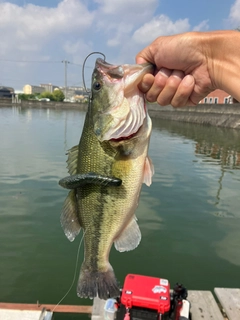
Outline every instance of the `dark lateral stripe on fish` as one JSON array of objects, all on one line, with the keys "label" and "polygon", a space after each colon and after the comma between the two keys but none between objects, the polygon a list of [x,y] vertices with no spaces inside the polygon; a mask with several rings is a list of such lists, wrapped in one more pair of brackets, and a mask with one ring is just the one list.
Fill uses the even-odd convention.
[{"label": "dark lateral stripe on fish", "polygon": [[73,189],[84,186],[84,185],[88,184],[92,184],[106,186],[119,186],[122,184],[122,180],[114,177],[109,177],[94,173],[89,173],[85,174],[77,174],[65,177],[59,181],[59,185],[67,189]]}]

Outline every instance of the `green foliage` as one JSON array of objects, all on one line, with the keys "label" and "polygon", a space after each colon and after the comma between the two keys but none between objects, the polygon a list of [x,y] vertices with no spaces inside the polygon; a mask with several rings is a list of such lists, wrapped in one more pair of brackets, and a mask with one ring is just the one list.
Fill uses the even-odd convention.
[{"label": "green foliage", "polygon": [[51,100],[52,101],[54,101],[54,97],[52,93],[47,91],[43,92],[42,92],[39,97],[40,99],[43,98],[47,98]]},{"label": "green foliage", "polygon": [[53,93],[46,91],[40,94],[39,98],[41,99],[42,98],[47,98],[51,100],[52,101],[63,101],[65,97],[62,91],[60,90],[55,90]]},{"label": "green foliage", "polygon": [[19,99],[24,100],[28,100],[28,95],[24,94],[20,94],[18,95]]},{"label": "green foliage", "polygon": [[35,95],[33,94],[23,94],[25,93],[21,94],[18,95],[19,99],[24,100],[32,100],[36,99]]},{"label": "green foliage", "polygon": [[19,94],[19,99],[24,100],[38,100],[43,98],[47,98],[51,100],[52,101],[63,101],[65,97],[63,92],[60,90],[56,90],[52,93],[47,91],[41,93],[29,94]]},{"label": "green foliage", "polygon": [[66,98],[65,97],[64,93],[60,90],[54,90],[53,95],[55,101],[62,101]]}]

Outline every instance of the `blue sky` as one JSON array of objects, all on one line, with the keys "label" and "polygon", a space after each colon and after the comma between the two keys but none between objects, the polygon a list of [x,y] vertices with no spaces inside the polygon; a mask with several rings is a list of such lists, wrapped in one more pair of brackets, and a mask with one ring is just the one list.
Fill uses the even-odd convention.
[{"label": "blue sky", "polygon": [[[0,32],[1,36],[0,49],[0,85],[12,86],[17,90],[21,90],[25,84],[39,85],[41,83],[51,83],[59,86],[64,85],[64,65],[61,61],[65,60],[69,61],[67,72],[68,85],[82,85],[82,64],[85,57],[92,51],[102,51],[106,56],[106,60],[110,63],[133,63],[136,54],[158,36],[174,34],[189,31],[207,31],[221,29],[234,29],[240,26],[240,0],[203,0],[199,1],[187,0],[51,0],[18,0],[0,1]],[[86,71],[86,83],[90,84],[91,72],[96,56],[88,60]]]}]

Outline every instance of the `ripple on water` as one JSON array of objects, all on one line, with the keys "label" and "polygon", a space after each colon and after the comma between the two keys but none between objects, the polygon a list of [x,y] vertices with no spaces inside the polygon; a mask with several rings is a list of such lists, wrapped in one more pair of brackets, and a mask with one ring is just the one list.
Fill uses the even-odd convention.
[{"label": "ripple on water", "polygon": [[[239,242],[240,173],[238,159],[240,133],[216,128],[204,127],[183,123],[154,120],[149,153],[155,168],[155,174],[150,188],[143,186],[138,209],[136,213],[143,237],[140,246],[134,251],[124,254],[112,250],[111,263],[116,270],[118,279],[123,279],[127,272],[142,273],[165,277],[172,281],[186,281],[192,289],[197,283],[203,289],[212,289],[214,285],[222,285],[224,279],[226,286],[233,286],[239,276],[239,261],[240,257]],[[65,151],[78,143],[85,115],[75,111],[23,111],[8,109],[4,111],[0,108],[0,135],[5,138],[0,140],[0,257],[0,268],[1,280],[0,301],[23,300],[28,301],[42,296],[47,301],[56,301],[59,296],[59,287],[68,284],[73,272],[77,247],[80,240],[70,243],[66,238],[61,228],[59,219],[62,207],[67,191],[59,187],[58,180],[67,175]],[[76,294],[73,289],[70,305]],[[51,288],[46,291],[48,287],[51,278]]]}]

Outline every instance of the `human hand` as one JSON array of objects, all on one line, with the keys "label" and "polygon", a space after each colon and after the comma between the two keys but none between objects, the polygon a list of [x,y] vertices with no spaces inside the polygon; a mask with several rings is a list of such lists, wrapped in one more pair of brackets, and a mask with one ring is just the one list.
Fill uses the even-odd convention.
[{"label": "human hand", "polygon": [[159,37],[137,55],[136,62],[139,63],[149,62],[154,64],[156,68],[154,75],[149,74],[145,75],[139,87],[141,91],[145,93],[146,98],[149,102],[153,102],[157,101],[162,106],[170,104],[175,107],[180,107],[184,106],[195,105],[207,95],[215,89],[211,74],[212,68],[212,55],[211,48],[208,47],[208,41],[209,35],[206,33],[190,32],[188,33],[171,36]]}]

